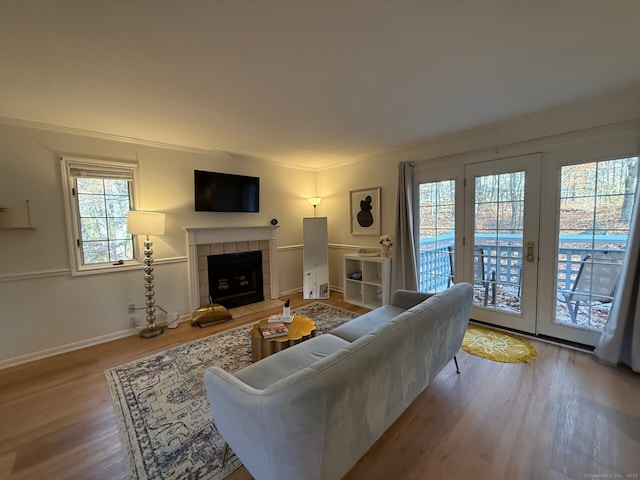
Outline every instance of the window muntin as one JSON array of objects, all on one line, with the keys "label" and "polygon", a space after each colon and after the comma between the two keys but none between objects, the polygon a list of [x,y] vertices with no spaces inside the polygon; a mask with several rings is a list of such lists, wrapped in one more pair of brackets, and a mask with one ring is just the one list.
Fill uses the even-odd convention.
[{"label": "window muntin", "polygon": [[482,286],[474,299],[474,304],[519,314],[522,312],[521,299],[521,277],[523,248],[525,235],[524,221],[526,171],[517,171],[475,177],[474,222],[474,284]]},{"label": "window muntin", "polygon": [[455,179],[418,184],[419,204],[419,237],[418,260],[419,290],[425,292],[439,292],[447,288],[453,281],[453,275],[455,235]]},{"label": "window muntin", "polygon": [[602,332],[608,318],[619,276],[631,228],[631,217],[638,178],[638,156],[563,166],[560,170],[559,213],[558,245],[556,255],[556,289],[558,293],[556,300],[555,323]]},{"label": "window muntin", "polygon": [[131,208],[129,181],[117,179],[89,178],[75,178],[79,227],[82,265],[125,261],[134,259],[133,236],[127,233],[127,213]]}]

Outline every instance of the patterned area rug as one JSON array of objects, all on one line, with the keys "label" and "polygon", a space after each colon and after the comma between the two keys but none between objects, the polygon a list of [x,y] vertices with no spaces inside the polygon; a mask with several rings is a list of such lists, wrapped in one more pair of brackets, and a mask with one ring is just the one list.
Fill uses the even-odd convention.
[{"label": "patterned area rug", "polygon": [[[187,479],[220,480],[241,465],[236,455],[230,454],[224,467],[220,464],[224,443],[213,423],[203,381],[205,369],[215,365],[233,373],[251,363],[250,325],[245,325],[104,371],[111,394],[130,478],[135,479],[172,480]],[[317,302],[296,309],[295,313],[311,318],[316,322],[317,334],[324,333],[359,315],[323,303]]]},{"label": "patterned area rug", "polygon": [[506,333],[469,324],[465,334],[461,349],[468,353],[495,361],[506,363],[526,363],[534,361],[537,357],[538,353],[535,347],[525,340]]}]

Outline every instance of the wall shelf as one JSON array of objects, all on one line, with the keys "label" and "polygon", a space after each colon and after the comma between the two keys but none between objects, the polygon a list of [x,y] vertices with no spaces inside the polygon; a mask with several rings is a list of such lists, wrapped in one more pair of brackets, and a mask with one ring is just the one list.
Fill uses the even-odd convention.
[{"label": "wall shelf", "polygon": [[[344,301],[356,305],[372,309],[388,304],[390,300],[390,272],[391,258],[385,257],[370,257],[360,256],[356,254],[347,254],[344,258]],[[355,274],[361,279],[354,278]]]},{"label": "wall shelf", "polygon": [[[0,231],[5,231],[26,230],[36,230],[31,224],[30,204],[29,200],[25,200],[26,208],[26,225],[10,226],[0,226]],[[8,208],[0,207],[0,214],[8,212]]]}]

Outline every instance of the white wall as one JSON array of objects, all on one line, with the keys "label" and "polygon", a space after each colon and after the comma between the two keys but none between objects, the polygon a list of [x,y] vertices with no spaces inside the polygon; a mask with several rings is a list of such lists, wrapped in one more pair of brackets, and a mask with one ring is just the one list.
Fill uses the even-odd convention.
[{"label": "white wall", "polygon": [[[144,300],[143,270],[71,277],[68,251],[59,156],[63,154],[100,158],[137,160],[139,164],[138,208],[166,212],[166,235],[154,238],[155,299],[164,309],[189,315],[187,253],[185,227],[268,225],[272,218],[279,219],[278,242],[279,283],[282,291],[293,291],[301,288],[302,274],[301,262],[302,218],[311,210],[305,198],[315,195],[315,173],[276,166],[261,160],[232,155],[226,156],[176,150],[6,123],[0,125],[0,206],[10,208],[9,214],[0,213],[4,227],[25,223],[24,201],[30,199],[33,230],[0,230],[0,367],[132,333],[126,307],[130,302],[142,307]],[[259,176],[261,180],[261,208],[258,214],[242,213],[230,214],[193,211],[193,169],[211,170]],[[139,321],[144,323],[143,312],[138,312]]]}]

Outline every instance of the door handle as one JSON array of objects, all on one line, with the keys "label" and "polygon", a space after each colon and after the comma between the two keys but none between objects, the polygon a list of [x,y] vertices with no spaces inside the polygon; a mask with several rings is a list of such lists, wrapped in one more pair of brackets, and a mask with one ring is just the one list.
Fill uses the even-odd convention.
[{"label": "door handle", "polygon": [[526,261],[530,263],[534,263],[534,250],[535,244],[532,240],[527,243],[527,250]]}]

